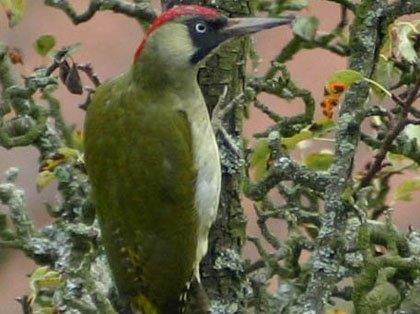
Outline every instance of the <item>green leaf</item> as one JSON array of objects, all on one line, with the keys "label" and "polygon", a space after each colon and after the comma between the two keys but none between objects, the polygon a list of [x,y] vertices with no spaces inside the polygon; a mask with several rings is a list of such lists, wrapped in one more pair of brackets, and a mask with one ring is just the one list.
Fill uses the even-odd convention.
[{"label": "green leaf", "polygon": [[30,280],[30,284],[32,292],[40,291],[39,290],[39,289],[48,288],[52,288],[56,287],[60,284],[61,280],[61,277],[59,272],[53,271],[47,266],[41,266],[43,267],[38,267],[31,275]]},{"label": "green leaf", "polygon": [[334,155],[332,152],[326,151],[322,151],[319,153],[315,153],[307,155],[304,159],[303,163],[309,168],[316,170],[325,171],[329,169],[334,160]]},{"label": "green leaf", "polygon": [[[51,296],[53,291],[54,291],[62,285],[62,279],[60,273],[56,271],[51,270],[47,265],[42,267],[38,267],[31,275],[30,280],[30,288],[31,292],[30,299],[34,303],[37,310],[35,313],[51,313],[47,309],[53,305],[53,301]],[[38,309],[44,309],[48,311],[38,311]]]},{"label": "green leaf", "polygon": [[53,314],[57,313],[57,308],[55,307],[43,307],[39,309],[37,309],[36,314]]},{"label": "green leaf", "polygon": [[36,40],[34,44],[34,48],[38,54],[42,56],[46,56],[52,49],[55,45],[56,43],[55,38],[51,35],[42,35]]},{"label": "green leaf", "polygon": [[363,80],[367,81],[371,86],[375,88],[379,91],[386,94],[386,95],[391,96],[391,93],[383,86],[379,83],[373,80],[366,78],[360,73],[356,71],[347,69],[348,70],[341,70],[334,73],[329,79],[327,84],[328,86],[334,83],[340,83],[344,84],[348,87],[353,84]]},{"label": "green leaf", "polygon": [[298,11],[308,6],[308,1],[306,0],[287,0],[281,3],[282,10]]},{"label": "green leaf", "polygon": [[0,3],[3,7],[5,11],[7,17],[9,21],[9,27],[13,27],[17,25],[21,20],[23,16],[26,6],[26,0],[0,0]]},{"label": "green leaf", "polygon": [[[381,56],[378,63],[377,63],[375,72],[372,79],[385,88],[388,89],[398,83],[402,74],[401,70],[396,67],[395,66],[394,62],[388,60]],[[383,91],[375,86],[372,86],[374,91],[378,96],[382,97],[386,94]]]},{"label": "green leaf", "polygon": [[298,36],[305,40],[309,40],[307,41],[313,40],[316,34],[317,29],[319,25],[319,20],[315,17],[314,17],[301,16],[296,18],[295,22],[293,24],[293,32]]},{"label": "green leaf", "polygon": [[405,127],[404,132],[405,134],[410,140],[415,139],[418,145],[420,146],[420,125],[419,125],[410,124]]},{"label": "green leaf", "polygon": [[414,47],[415,42],[416,38],[420,33],[420,20],[416,21],[408,22],[395,22],[393,30],[394,48],[395,49],[394,53],[398,57],[400,56],[404,59],[411,63],[415,63],[418,58],[417,53]]},{"label": "green leaf", "polygon": [[412,199],[412,193],[418,191],[420,191],[420,178],[415,178],[406,181],[399,185],[396,190],[394,194],[394,198],[395,200],[406,201],[411,201]]},{"label": "green leaf", "polygon": [[312,239],[315,239],[318,235],[319,231],[319,227],[312,223],[303,223],[302,225],[305,229],[305,231],[309,234]]},{"label": "green leaf", "polygon": [[310,125],[303,129],[298,133],[290,137],[282,138],[282,145],[285,149],[290,150],[294,149],[297,145],[303,141],[312,139],[322,137],[335,129],[336,126],[333,120],[323,118]]},{"label": "green leaf", "polygon": [[48,170],[46,170],[39,173],[36,179],[36,183],[37,191],[39,192],[44,188],[54,181],[56,177],[54,173]]},{"label": "green leaf", "polygon": [[391,92],[388,90],[383,86],[377,82],[373,80],[367,78],[363,78],[365,81],[369,83],[372,88],[378,92],[380,92],[386,95],[391,98],[392,96]]},{"label": "green leaf", "polygon": [[66,147],[62,147],[57,150],[57,152],[63,156],[65,160],[72,159],[78,159],[80,154],[78,150],[72,148]]},{"label": "green leaf", "polygon": [[336,126],[335,122],[332,119],[322,118],[321,119],[313,123],[308,129],[309,131],[313,132],[313,137],[322,137],[332,131],[335,130]]},{"label": "green leaf", "polygon": [[[285,11],[289,10],[290,11],[298,11],[308,6],[308,1],[306,0],[283,0],[281,1],[277,1],[273,2],[267,1],[259,2],[256,7],[255,9],[261,11],[269,11],[269,15],[272,16],[278,16]],[[253,2],[255,1],[251,1],[251,5]]]},{"label": "green leaf", "polygon": [[253,151],[251,159],[250,164],[254,171],[255,179],[258,180],[262,178],[267,172],[268,168],[267,164],[269,160],[270,156],[270,151],[267,139],[260,139],[256,144]]},{"label": "green leaf", "polygon": [[388,32],[385,37],[383,45],[380,51],[380,56],[381,56],[387,60],[392,57],[393,47],[393,43],[391,39],[392,34],[391,32],[392,26],[391,24],[388,28]]},{"label": "green leaf", "polygon": [[363,75],[360,73],[356,71],[347,69],[348,70],[340,70],[336,72],[329,78],[328,83],[329,84],[336,82],[344,83],[348,86],[349,86],[364,79]]},{"label": "green leaf", "polygon": [[388,162],[390,162],[392,166],[391,167],[387,167],[386,170],[394,172],[397,171],[401,171],[405,169],[411,169],[415,170],[418,166],[416,162],[413,160],[403,155],[399,154],[395,154],[388,152],[386,157]]},{"label": "green leaf", "polygon": [[282,139],[282,145],[285,149],[290,150],[295,148],[298,143],[305,140],[312,139],[314,135],[314,133],[306,129],[303,129],[298,133],[294,135],[291,137],[286,137]]}]

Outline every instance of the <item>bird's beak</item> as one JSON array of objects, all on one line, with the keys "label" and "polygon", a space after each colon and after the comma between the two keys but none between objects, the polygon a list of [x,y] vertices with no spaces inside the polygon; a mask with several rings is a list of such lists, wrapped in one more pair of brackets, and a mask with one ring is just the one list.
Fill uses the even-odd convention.
[{"label": "bird's beak", "polygon": [[258,17],[250,18],[229,18],[226,26],[224,27],[223,32],[225,34],[226,38],[230,38],[254,33],[266,29],[277,27],[277,26],[290,24],[294,21],[294,16],[286,16],[279,18],[256,18]]}]

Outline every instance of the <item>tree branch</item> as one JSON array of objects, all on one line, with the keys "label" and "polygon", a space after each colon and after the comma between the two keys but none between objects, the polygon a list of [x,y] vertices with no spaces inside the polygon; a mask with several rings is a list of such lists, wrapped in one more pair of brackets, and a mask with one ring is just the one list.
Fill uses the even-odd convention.
[{"label": "tree branch", "polygon": [[110,10],[117,13],[121,13],[134,18],[141,22],[151,22],[156,18],[156,14],[148,2],[144,2],[130,3],[126,1],[118,0],[91,0],[87,9],[82,13],[78,14],[68,1],[69,0],[45,0],[46,5],[62,10],[71,20],[76,25],[88,21],[100,10]]},{"label": "tree branch", "polygon": [[417,121],[412,121],[407,118],[411,107],[420,88],[420,75],[413,87],[409,92],[406,101],[404,101],[398,97],[394,95],[393,99],[398,105],[402,106],[403,111],[400,116],[397,123],[389,132],[383,141],[382,145],[379,151],[375,156],[374,161],[367,173],[363,178],[360,183],[360,187],[366,187],[374,177],[382,168],[382,164],[385,158],[388,151],[390,151],[392,144],[399,134],[403,131],[406,126],[412,122],[416,122]]},{"label": "tree branch", "polygon": [[296,183],[307,187],[316,191],[323,191],[328,186],[330,179],[327,175],[315,172],[308,169],[291,160],[290,158],[283,156],[274,161],[274,163],[270,168],[266,176],[259,182],[254,184],[250,183],[245,189],[245,195],[255,201],[262,200],[267,193],[280,182],[283,181],[291,180]]},{"label": "tree branch", "polygon": [[351,0],[327,0],[329,1],[337,3],[354,12],[355,11],[357,7],[355,3]]},{"label": "tree branch", "polygon": [[388,6],[387,10],[387,14],[395,18],[405,15],[414,14],[418,12],[420,12],[420,2],[418,1],[406,0],[398,0]]},{"label": "tree branch", "polygon": [[[349,208],[342,196],[349,183],[349,176],[352,170],[353,161],[360,135],[360,125],[363,118],[361,111],[369,93],[369,85],[364,82],[351,86],[346,95],[339,114],[338,128],[336,136],[335,159],[330,171],[331,178],[330,183],[326,188],[325,195],[325,212],[321,219],[322,224],[316,242],[316,248],[313,255],[311,276],[304,295],[299,301],[298,312],[309,312],[322,313],[336,282],[340,281],[340,261],[343,257],[339,247],[340,239],[344,231],[347,213]],[[372,74],[379,49],[381,32],[388,26],[381,24],[381,17],[385,12],[386,4],[380,0],[363,1],[360,5],[351,29],[351,46],[350,69],[357,71],[368,77]]]}]

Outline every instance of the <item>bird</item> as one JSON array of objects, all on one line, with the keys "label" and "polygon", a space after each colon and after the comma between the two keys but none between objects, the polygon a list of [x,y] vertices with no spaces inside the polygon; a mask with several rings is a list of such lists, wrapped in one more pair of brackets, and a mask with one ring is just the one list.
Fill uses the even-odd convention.
[{"label": "bird", "polygon": [[[209,230],[216,218],[221,186],[221,168],[218,149],[209,114],[197,78],[199,68],[210,54],[220,45],[232,38],[291,23],[292,18],[259,18],[255,17],[229,18],[212,8],[196,5],[177,5],[165,11],[152,22],[134,55],[134,60],[128,71],[98,87],[88,107],[85,122],[85,159],[87,172],[92,188],[92,199],[96,210],[103,245],[115,285],[120,296],[128,298],[135,313],[154,314],[182,313],[185,308],[185,295],[191,285],[200,282],[199,263],[207,251]],[[195,313],[207,313],[207,303]]]}]

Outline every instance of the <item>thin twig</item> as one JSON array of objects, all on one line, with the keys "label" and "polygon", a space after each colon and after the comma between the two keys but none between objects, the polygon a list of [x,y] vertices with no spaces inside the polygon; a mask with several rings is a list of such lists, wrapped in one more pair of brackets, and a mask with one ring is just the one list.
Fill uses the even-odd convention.
[{"label": "thin twig", "polygon": [[126,1],[116,0],[91,0],[87,9],[82,13],[78,14],[67,0],[45,0],[46,5],[62,10],[71,20],[76,25],[85,22],[91,19],[96,13],[104,8],[106,8],[117,13],[121,13],[135,18],[140,21],[152,22],[156,18],[156,14],[149,3],[131,3]]},{"label": "thin twig", "polygon": [[23,314],[32,314],[33,312],[31,305],[31,303],[29,297],[26,295],[22,295],[24,296],[15,299],[21,306]]},{"label": "thin twig", "polygon": [[342,29],[348,25],[348,8],[346,6],[342,5],[341,4],[340,13],[340,21],[337,27],[341,29]]},{"label": "thin twig", "polygon": [[386,137],[379,152],[375,155],[374,160],[369,170],[363,178],[360,183],[360,187],[366,187],[374,177],[382,168],[382,163],[384,160],[388,151],[389,151],[390,146],[395,139],[404,129],[407,124],[408,124],[406,119],[401,119],[397,124]]},{"label": "thin twig", "polygon": [[277,122],[278,122],[283,119],[282,118],[280,115],[271,110],[264,104],[257,99],[254,102],[254,106],[259,109],[259,110],[265,114],[274,121]]},{"label": "thin twig", "polygon": [[413,103],[418,92],[420,88],[420,77],[416,82],[416,83],[413,87],[409,92],[407,97],[405,101],[404,101],[394,94],[392,94],[392,98],[398,105],[402,106],[403,111],[401,116],[397,124],[392,128],[385,138],[383,142],[382,146],[379,151],[374,157],[374,161],[366,174],[361,181],[360,186],[363,187],[367,186],[374,177],[382,168],[382,163],[393,142],[397,137],[404,129],[410,123],[414,124],[418,124],[418,121],[414,120],[411,120],[407,118],[410,108]]},{"label": "thin twig", "polygon": [[101,84],[100,80],[98,76],[94,71],[92,65],[89,63],[85,63],[87,64],[78,64],[76,68],[84,72],[90,80],[91,80],[95,87],[97,87]]},{"label": "thin twig", "polygon": [[341,5],[354,12],[355,11],[357,6],[356,5],[353,1],[349,0],[327,0],[329,1],[337,3]]}]

